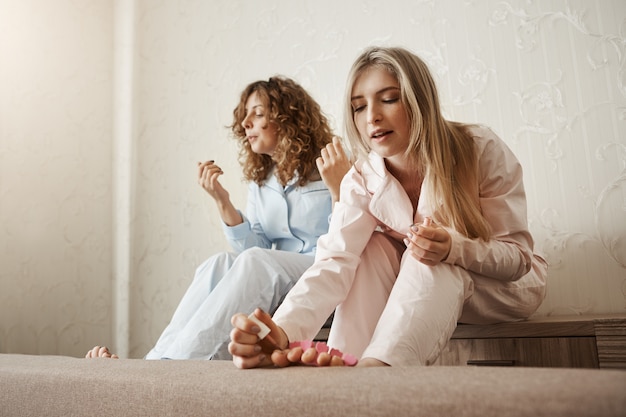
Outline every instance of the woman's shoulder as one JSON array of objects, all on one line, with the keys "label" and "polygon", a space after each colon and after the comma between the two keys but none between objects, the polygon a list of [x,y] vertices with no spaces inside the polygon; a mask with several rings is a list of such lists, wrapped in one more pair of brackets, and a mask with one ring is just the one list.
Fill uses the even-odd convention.
[{"label": "woman's shoulder", "polygon": [[490,153],[494,152],[498,153],[503,152],[509,153],[511,151],[505,141],[489,126],[481,124],[472,124],[470,125],[466,125],[466,131],[470,137],[471,137],[478,149],[478,154]]},{"label": "woman's shoulder", "polygon": [[303,185],[295,187],[295,189],[302,193],[306,193],[316,191],[325,191],[329,192],[327,186],[323,180],[319,179],[317,180],[311,180],[306,183]]},{"label": "woman's shoulder", "polygon": [[469,124],[465,125],[465,129],[469,136],[473,137],[477,141],[483,141],[487,142],[492,141],[501,141],[500,137],[494,132],[490,126],[482,124]]},{"label": "woman's shoulder", "polygon": [[466,129],[474,141],[477,150],[480,170],[483,178],[492,175],[494,172],[500,174],[503,168],[508,171],[521,169],[521,166],[515,154],[505,141],[495,132],[489,126],[483,125],[471,125]]},{"label": "woman's shoulder", "polygon": [[379,155],[372,151],[367,155],[359,157],[345,176],[342,182],[342,196],[345,186],[359,193],[367,193],[372,194],[379,190],[382,184],[384,183],[387,176],[384,159]]},{"label": "woman's shoulder", "polygon": [[353,169],[357,172],[366,174],[373,173],[380,175],[383,173],[385,165],[384,160],[382,157],[373,151],[371,151],[366,156],[361,156],[357,159],[353,165]]}]

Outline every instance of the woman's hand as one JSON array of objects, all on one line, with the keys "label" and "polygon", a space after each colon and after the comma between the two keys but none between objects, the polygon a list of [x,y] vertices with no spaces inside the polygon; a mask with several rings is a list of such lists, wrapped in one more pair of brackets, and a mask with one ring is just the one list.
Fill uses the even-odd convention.
[{"label": "woman's hand", "polygon": [[221,185],[218,179],[223,173],[222,169],[211,160],[204,162],[198,162],[198,182],[207,193],[215,200],[221,217],[224,223],[229,226],[234,226],[242,223],[243,219],[230,200],[228,191]]},{"label": "woman's hand", "polygon": [[219,176],[224,173],[220,167],[215,164],[213,160],[202,162],[198,162],[198,182],[207,193],[217,201],[225,201],[229,199],[229,195],[218,180]]},{"label": "woman's hand", "polygon": [[352,161],[347,156],[344,150],[339,137],[335,136],[332,141],[321,150],[321,156],[316,159],[316,164],[319,172],[323,180],[330,191],[333,204],[339,200],[340,188],[341,181],[352,165]]},{"label": "woman's hand", "polygon": [[421,225],[413,224],[404,241],[405,245],[415,259],[429,266],[433,266],[446,259],[450,251],[451,245],[451,238],[449,233],[443,228],[434,223],[430,218],[426,217]]},{"label": "woman's hand", "polygon": [[271,365],[282,366],[286,366],[290,363],[286,360],[286,355],[288,351],[288,339],[283,330],[274,323],[269,314],[257,308],[253,313],[255,317],[270,328],[270,333],[262,340],[260,340],[258,334],[261,330],[259,326],[252,320],[245,315],[240,313],[233,316],[231,322],[234,327],[230,334],[231,340],[228,347],[229,351],[233,357],[233,362],[238,368],[245,369]]}]

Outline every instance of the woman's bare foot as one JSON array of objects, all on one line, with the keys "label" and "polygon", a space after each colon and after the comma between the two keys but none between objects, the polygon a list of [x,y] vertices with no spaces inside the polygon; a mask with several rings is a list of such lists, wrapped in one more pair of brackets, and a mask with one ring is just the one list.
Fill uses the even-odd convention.
[{"label": "woman's bare foot", "polygon": [[302,341],[290,343],[289,349],[273,351],[271,358],[273,363],[279,367],[284,367],[289,365],[298,364],[317,366],[355,366],[358,362],[357,358],[349,354],[345,354],[338,350],[330,348],[323,342]]},{"label": "woman's bare foot", "polygon": [[85,358],[102,358],[119,359],[118,355],[114,354],[113,354],[109,351],[107,347],[103,346],[102,347],[98,346],[96,346],[86,353]]}]

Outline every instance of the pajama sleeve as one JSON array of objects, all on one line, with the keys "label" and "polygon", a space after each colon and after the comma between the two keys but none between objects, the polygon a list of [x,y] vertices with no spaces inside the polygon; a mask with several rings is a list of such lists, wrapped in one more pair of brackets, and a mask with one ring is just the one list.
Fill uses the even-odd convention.
[{"label": "pajama sleeve", "polygon": [[343,301],[352,285],[356,269],[359,264],[361,255],[377,225],[377,221],[368,210],[369,195],[360,182],[359,174],[351,169],[341,184],[341,200],[335,204],[331,221],[329,232],[319,238],[314,264],[307,270],[287,295],[285,299],[273,316],[274,321],[284,330],[290,340],[304,340],[313,338],[338,304]]},{"label": "pajama sleeve", "polygon": [[247,211],[247,216],[239,212],[242,217],[243,222],[237,225],[233,226],[222,225],[223,231],[229,243],[235,252],[240,252],[251,247],[259,247],[268,249],[272,247],[272,241],[266,236],[260,223],[257,219],[256,210],[261,208],[257,207],[256,196],[257,194],[254,189],[257,185],[252,183],[248,187]]},{"label": "pajama sleeve", "polygon": [[529,272],[533,258],[533,241],[528,229],[526,198],[523,183],[522,167],[512,152],[503,141],[488,129],[482,129],[476,138],[479,155],[479,173],[480,177],[479,198],[481,210],[491,229],[491,235],[489,241],[468,238],[455,230],[447,229],[453,239],[450,252],[445,262],[451,264],[458,265],[472,272],[491,278],[507,281],[517,280]]}]

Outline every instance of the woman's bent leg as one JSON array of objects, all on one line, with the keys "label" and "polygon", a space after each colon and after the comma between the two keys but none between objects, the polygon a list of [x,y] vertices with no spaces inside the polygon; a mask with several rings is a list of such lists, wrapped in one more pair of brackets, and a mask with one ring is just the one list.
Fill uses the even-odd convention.
[{"label": "woman's bent leg", "polygon": [[473,296],[466,300],[459,322],[471,324],[486,324],[527,319],[536,311],[545,297],[546,288],[547,265],[542,258],[536,257],[528,274],[516,281],[508,282],[492,279],[472,274],[474,286]]},{"label": "woman's bent leg", "polygon": [[346,298],[336,309],[328,341],[329,346],[339,349],[344,352],[360,357],[362,353],[369,343],[379,318],[384,308],[399,271],[401,255],[405,246],[381,233],[376,231],[372,236],[361,256],[361,262],[357,268],[352,286]]},{"label": "woman's bent leg", "polygon": [[259,307],[271,313],[276,309],[284,297],[306,269],[311,266],[314,260],[313,256],[283,251],[254,248],[250,248],[240,254],[224,277],[199,307],[195,313],[181,330],[169,348],[164,353],[163,357],[171,359],[232,359],[227,349],[231,327],[230,319],[233,315],[240,312],[249,313]]},{"label": "woman's bent leg", "polygon": [[464,269],[443,263],[432,267],[424,265],[405,252],[399,274],[388,300],[387,304],[379,320],[371,342],[363,354],[363,358],[374,358],[392,366],[403,365],[427,365],[433,362],[447,343],[455,328],[462,309],[464,299],[470,295],[472,290],[472,283],[468,273]]},{"label": "woman's bent leg", "polygon": [[187,324],[207,298],[209,294],[217,285],[232,266],[237,254],[231,253],[220,253],[211,257],[204,262],[197,268],[192,282],[180,302],[169,324],[164,330],[155,345],[145,357],[145,359],[161,359],[166,351],[176,338],[178,334]]}]

